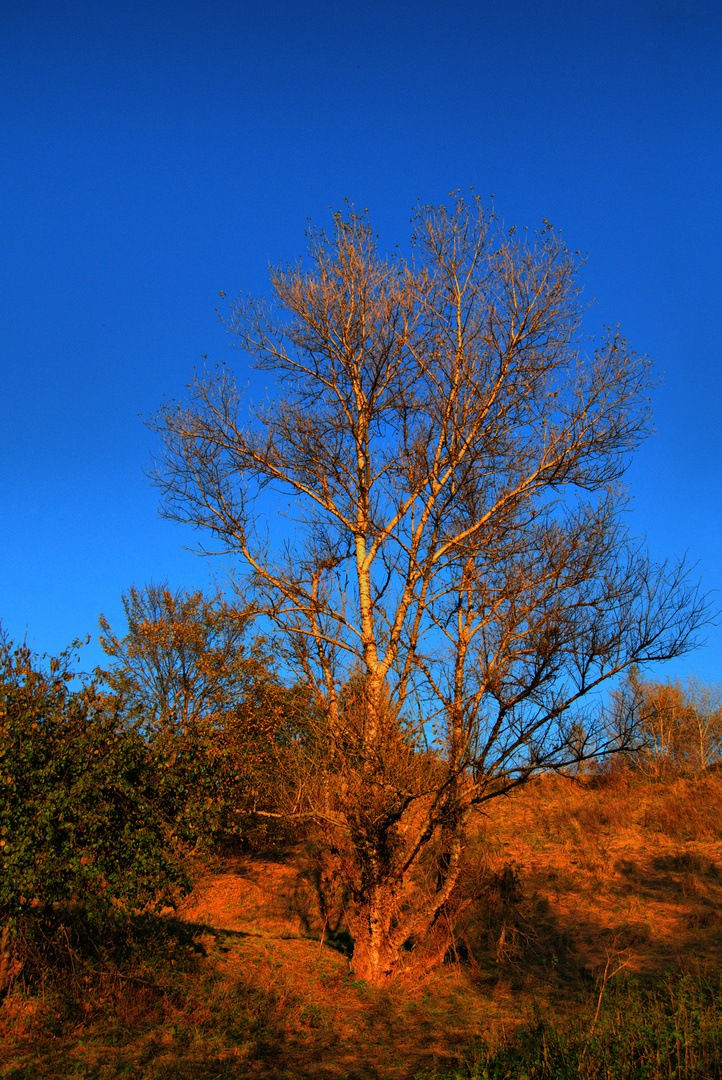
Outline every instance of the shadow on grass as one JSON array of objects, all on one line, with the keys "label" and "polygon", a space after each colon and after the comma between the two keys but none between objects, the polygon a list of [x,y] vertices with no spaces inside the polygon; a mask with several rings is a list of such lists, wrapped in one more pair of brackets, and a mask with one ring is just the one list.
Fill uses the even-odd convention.
[{"label": "shadow on grass", "polygon": [[[106,920],[102,942],[97,914],[71,908],[52,911],[25,928],[28,945],[24,975],[0,1010],[0,1076],[5,1080],[57,1080],[80,1077],[90,1080],[120,1076],[153,1080],[206,1080],[253,1075],[267,1080],[320,1077],[371,1080],[383,1076],[409,1077],[412,1069],[393,1045],[400,1025],[392,996],[359,991],[340,969],[333,975],[342,1004],[350,1006],[352,1020],[333,1007],[334,993],[315,996],[303,981],[273,962],[273,953],[265,968],[252,967],[256,954],[235,950],[233,944],[266,935],[151,914]],[[212,963],[213,954],[235,953],[229,967]],[[415,1067],[437,1059],[422,1052],[413,1054]]]}]

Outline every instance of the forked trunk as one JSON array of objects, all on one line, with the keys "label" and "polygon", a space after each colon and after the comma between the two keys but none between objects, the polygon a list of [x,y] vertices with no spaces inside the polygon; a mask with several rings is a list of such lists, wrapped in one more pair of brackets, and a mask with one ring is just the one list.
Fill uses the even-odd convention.
[{"label": "forked trunk", "polygon": [[[375,880],[348,914],[348,925],[354,940],[354,950],[350,966],[354,976],[376,986],[384,985],[393,977],[401,960],[406,942],[412,939],[420,945],[427,964],[443,957],[445,950],[442,942],[438,941],[433,957],[428,952],[428,935],[437,922],[439,914],[443,909],[449,914],[448,904],[460,874],[463,837],[458,835],[452,838],[448,849],[439,861],[437,879],[433,890],[422,889],[422,896],[414,896],[407,880],[404,886],[392,872],[383,873],[383,867],[376,866]],[[402,895],[406,901],[400,903]]]}]

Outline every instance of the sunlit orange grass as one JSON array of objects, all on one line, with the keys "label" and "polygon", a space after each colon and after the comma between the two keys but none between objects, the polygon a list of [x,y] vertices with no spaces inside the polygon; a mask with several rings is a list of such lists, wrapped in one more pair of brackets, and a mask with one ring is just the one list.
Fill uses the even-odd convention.
[{"label": "sunlit orange grass", "polygon": [[[705,774],[656,783],[632,772],[615,774],[574,780],[550,775],[494,806],[479,835],[480,849],[491,862],[505,859],[517,866],[524,893],[523,909],[532,921],[537,951],[543,953],[539,939],[546,935],[562,941],[577,970],[593,972],[603,965],[610,946],[630,955],[630,971],[650,974],[698,962],[722,969],[722,928],[713,915],[722,908],[722,781],[718,774]],[[547,914],[534,920],[532,912],[546,905]]]},{"label": "sunlit orange grass", "polygon": [[546,777],[496,804],[478,829],[467,884],[479,893],[449,937],[447,963],[427,973],[410,958],[393,986],[377,991],[351,980],[340,937],[326,932],[315,885],[313,858],[298,845],[270,858],[248,855],[198,865],[197,885],[179,912],[205,950],[194,970],[140,968],[112,975],[84,995],[76,985],[77,1003],[64,1017],[53,990],[30,1004],[18,987],[3,1009],[5,1060],[27,1065],[33,1077],[73,1076],[95,1061],[98,1076],[123,1072],[152,1080],[170,1077],[216,1078],[228,1067],[233,1075],[316,1077],[386,1077],[407,1080],[422,1068],[443,1071],[460,1058],[478,1033],[493,1040],[542,1009],[570,1017],[588,1004],[604,971],[623,970],[656,980],[668,969],[722,971],[722,777],[682,777],[660,784],[631,773],[605,777]]}]

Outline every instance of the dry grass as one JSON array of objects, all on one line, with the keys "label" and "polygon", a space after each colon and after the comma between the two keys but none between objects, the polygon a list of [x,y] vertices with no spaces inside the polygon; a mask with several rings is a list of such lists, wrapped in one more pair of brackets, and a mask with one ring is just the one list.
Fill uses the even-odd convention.
[{"label": "dry grass", "polygon": [[481,851],[488,847],[496,860],[508,860],[516,869],[524,896],[516,911],[527,922],[531,944],[528,954],[543,959],[557,941],[557,960],[565,959],[570,974],[597,971],[611,948],[628,956],[632,972],[650,975],[696,963],[721,969],[722,937],[715,913],[722,909],[722,785],[718,777],[680,778],[666,785],[650,783],[626,774],[579,783],[562,777],[546,777],[496,807],[478,836]]},{"label": "dry grass", "polygon": [[352,981],[348,971],[349,940],[342,926],[323,916],[313,862],[300,847],[275,856],[247,856],[196,866],[196,887],[167,928],[175,945],[171,955],[151,951],[128,971],[110,966],[90,974],[80,966],[64,990],[56,984],[30,993],[17,984],[0,1011],[0,1075],[11,1080],[49,1077],[134,1077],[155,1080],[232,1077],[399,1078],[451,1069],[479,1034],[492,1041],[541,1009],[568,1016],[589,1000],[599,974],[620,967],[650,981],[673,969],[722,972],[722,777],[689,778],[662,785],[624,775],[579,783],[560,777],[545,778],[495,805],[479,826],[465,888],[476,894],[451,937],[447,963],[424,976],[413,952],[393,987],[378,991]]}]

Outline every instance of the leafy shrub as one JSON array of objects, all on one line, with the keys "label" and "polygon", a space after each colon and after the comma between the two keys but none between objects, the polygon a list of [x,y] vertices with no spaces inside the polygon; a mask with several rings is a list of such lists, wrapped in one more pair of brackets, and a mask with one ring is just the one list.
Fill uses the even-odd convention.
[{"label": "leafy shrub", "polygon": [[138,908],[150,904],[157,908],[171,901],[173,888],[187,883],[174,855],[166,825],[157,806],[156,763],[139,733],[125,723],[114,698],[98,693],[92,685],[71,690],[70,649],[44,668],[26,647],[13,648],[4,638],[0,645],[0,913],[5,919],[67,901],[96,908]]}]

